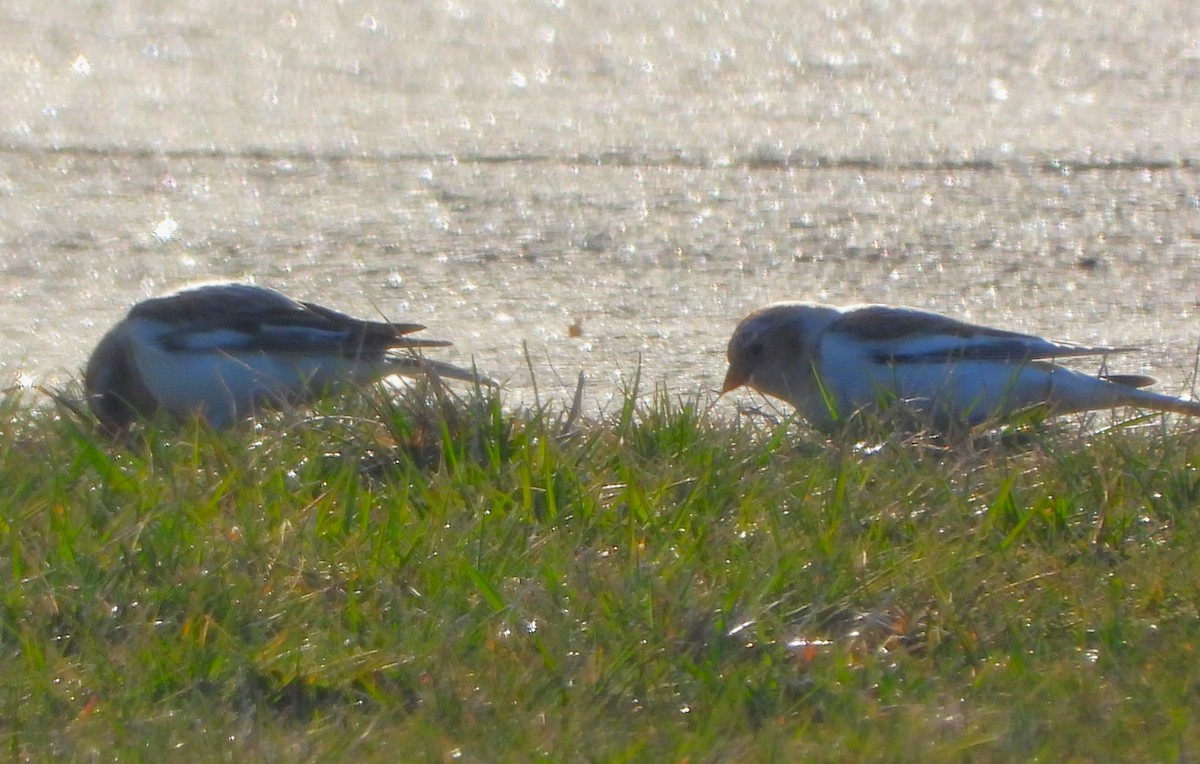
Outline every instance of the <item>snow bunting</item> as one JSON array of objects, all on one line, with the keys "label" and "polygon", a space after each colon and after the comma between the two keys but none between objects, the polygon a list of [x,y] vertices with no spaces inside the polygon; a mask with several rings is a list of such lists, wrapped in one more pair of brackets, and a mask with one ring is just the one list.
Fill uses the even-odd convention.
[{"label": "snow bunting", "polygon": [[1040,409],[1051,415],[1128,406],[1200,417],[1200,403],[1140,389],[1155,382],[1152,378],[1138,375],[1091,376],[1055,364],[1046,359],[1116,353],[1133,349],[1085,346],[969,324],[946,316],[909,308],[870,305],[841,308],[813,303],[790,302],[771,305],[748,315],[738,325],[726,349],[729,363],[721,394],[744,385],[792,404],[812,425],[829,432],[859,411],[898,402],[920,417],[922,425],[945,431],[974,427],[1028,409]]},{"label": "snow bunting", "polygon": [[394,349],[450,346],[448,341],[415,339],[405,336],[425,328],[420,324],[364,321],[315,304],[297,301],[272,289],[241,283],[219,283],[194,286],[137,304],[101,340],[86,365],[84,382],[89,404],[102,425],[114,434],[128,428],[134,420],[163,412],[176,417],[199,415],[218,428],[267,408],[307,402],[335,389],[368,384],[393,374],[431,373],[462,380],[477,380],[472,372],[440,362],[389,352]]}]

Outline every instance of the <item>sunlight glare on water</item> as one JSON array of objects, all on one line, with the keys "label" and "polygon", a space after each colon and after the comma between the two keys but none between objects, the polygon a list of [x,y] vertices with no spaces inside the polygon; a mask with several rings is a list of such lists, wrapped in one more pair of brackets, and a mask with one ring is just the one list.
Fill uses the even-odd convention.
[{"label": "sunlight glare on water", "polygon": [[134,302],[188,281],[246,277],[351,313],[417,320],[456,343],[446,360],[476,363],[521,402],[532,396],[531,365],[542,397],[569,398],[582,369],[591,406],[603,411],[635,375],[683,394],[712,395],[724,374],[724,345],[741,314],[778,299],[902,303],[948,312],[966,319],[1085,342],[1142,345],[1146,351],[1121,359],[1120,371],[1159,375],[1171,393],[1187,389],[1200,338],[1200,170],[1200,102],[1186,96],[1188,52],[1196,47],[1184,25],[1149,25],[1180,10],[1167,0],[1132,13],[1128,2],[1082,9],[1061,1],[1035,16],[1021,3],[936,9],[918,2],[816,7],[798,24],[789,5],[705,2],[668,7],[564,2],[450,3],[422,8],[366,2],[232,7],[210,3],[138,16],[106,4],[16,1],[0,20],[8,45],[0,70],[14,86],[0,107],[0,274],[10,298],[0,303],[1,375],[62,382],[77,375],[94,343]]}]

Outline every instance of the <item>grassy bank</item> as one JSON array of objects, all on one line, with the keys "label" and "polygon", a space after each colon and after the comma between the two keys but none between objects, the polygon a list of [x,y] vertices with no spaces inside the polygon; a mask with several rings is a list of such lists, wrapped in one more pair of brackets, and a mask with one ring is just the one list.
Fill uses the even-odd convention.
[{"label": "grassy bank", "polygon": [[709,416],[698,402],[654,395],[599,422],[576,421],[555,410],[512,416],[486,396],[443,404],[433,395],[342,402],[223,434],[190,425],[113,447],[67,411],[54,417],[17,394],[0,403],[0,751],[11,758],[235,760],[632,761],[864,760],[1189,759],[1200,754],[1200,432],[1193,423],[1159,421],[1085,436],[1077,425],[1045,430],[1028,439],[946,450],[888,441],[873,447],[830,444],[796,425]]}]

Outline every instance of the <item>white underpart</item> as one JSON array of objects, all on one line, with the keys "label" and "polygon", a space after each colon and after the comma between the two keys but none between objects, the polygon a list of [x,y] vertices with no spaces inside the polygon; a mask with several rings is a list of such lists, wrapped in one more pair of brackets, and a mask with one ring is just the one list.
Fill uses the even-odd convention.
[{"label": "white underpart", "polygon": [[220,350],[222,344],[232,347],[244,344],[245,336],[232,330],[221,330],[197,334],[186,344],[198,350],[166,351],[157,340],[170,329],[154,322],[133,321],[130,328],[135,360],[144,384],[167,411],[176,416],[201,415],[216,427],[222,427],[239,418],[256,411],[262,406],[300,400],[338,385],[368,383],[388,372],[379,364],[350,360],[338,354],[328,352],[271,354]]},{"label": "white underpart", "polygon": [[1045,406],[1053,413],[1059,414],[1122,406],[1150,406],[1171,398],[1160,394],[1110,382],[1097,377],[1045,362],[953,360],[894,364],[877,362],[864,344],[845,342],[833,334],[822,340],[820,372],[825,387],[834,393],[838,414],[843,416],[892,396],[923,412],[940,414],[971,425],[1035,406]]}]

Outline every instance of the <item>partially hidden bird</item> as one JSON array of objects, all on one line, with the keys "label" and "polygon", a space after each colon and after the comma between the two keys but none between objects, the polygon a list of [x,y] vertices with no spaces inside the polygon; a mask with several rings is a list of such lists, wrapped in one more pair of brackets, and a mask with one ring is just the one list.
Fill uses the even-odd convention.
[{"label": "partially hidden bird", "polygon": [[1200,417],[1200,402],[1144,390],[1156,380],[1142,375],[1090,375],[1059,365],[1053,359],[1083,356],[1105,356],[1134,348],[1088,346],[972,324],[948,316],[912,308],[872,305],[840,307],[806,302],[776,303],[749,314],[738,324],[727,347],[728,368],[722,388],[722,395],[744,385],[792,404],[802,417],[819,429],[832,432],[863,411],[879,412],[898,404],[924,428],[940,432],[963,431],[1004,420],[1026,410],[1055,415],[1121,407],[1132,407]]},{"label": "partially hidden bird", "polygon": [[295,300],[271,288],[244,283],[210,283],[188,287],[138,303],[98,342],[85,367],[84,384],[88,404],[103,427],[114,434],[125,431],[136,421],[162,414],[177,418],[199,416],[218,429],[267,409],[303,404],[336,390],[362,386],[392,375],[433,374],[454,379],[487,382],[468,370],[401,351],[448,346],[448,341],[411,338],[407,336],[425,328],[422,324],[362,320],[313,303]]}]

